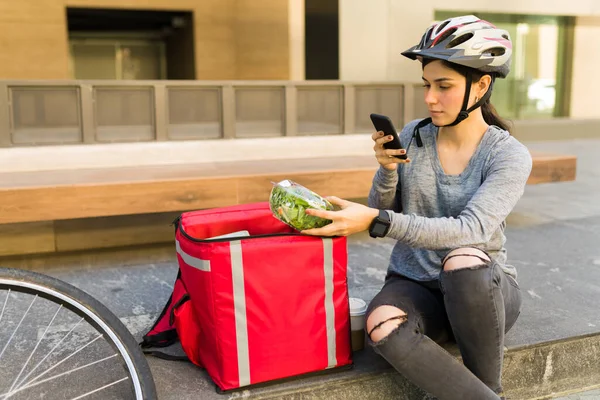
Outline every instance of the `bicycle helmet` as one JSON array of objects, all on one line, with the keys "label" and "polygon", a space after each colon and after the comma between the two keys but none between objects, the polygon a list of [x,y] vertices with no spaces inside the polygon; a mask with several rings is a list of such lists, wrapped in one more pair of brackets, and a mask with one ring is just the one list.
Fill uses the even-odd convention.
[{"label": "bicycle helmet", "polygon": [[401,54],[413,60],[434,59],[442,60],[467,67],[489,74],[493,79],[485,95],[469,109],[467,108],[470,91],[471,74],[467,68],[467,80],[466,91],[462,109],[454,123],[445,126],[456,125],[468,117],[469,113],[487,101],[491,95],[494,81],[496,77],[504,78],[509,74],[512,51],[512,45],[509,33],[505,30],[498,28],[489,22],[472,15],[449,18],[428,28],[418,44],[403,52]]}]

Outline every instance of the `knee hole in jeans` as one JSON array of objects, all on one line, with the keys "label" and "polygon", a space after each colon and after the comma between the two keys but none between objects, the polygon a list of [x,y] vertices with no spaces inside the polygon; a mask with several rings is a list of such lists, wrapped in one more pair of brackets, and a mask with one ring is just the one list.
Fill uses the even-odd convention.
[{"label": "knee hole in jeans", "polygon": [[446,255],[442,262],[443,271],[449,271],[466,268],[475,267],[488,264],[491,260],[487,254],[481,250],[474,248],[465,248],[460,248],[453,250]]},{"label": "knee hole in jeans", "polygon": [[394,306],[387,305],[383,305],[374,309],[369,315],[367,319],[366,329],[370,339],[376,343],[385,338],[399,326],[407,320],[408,316],[404,311]]}]

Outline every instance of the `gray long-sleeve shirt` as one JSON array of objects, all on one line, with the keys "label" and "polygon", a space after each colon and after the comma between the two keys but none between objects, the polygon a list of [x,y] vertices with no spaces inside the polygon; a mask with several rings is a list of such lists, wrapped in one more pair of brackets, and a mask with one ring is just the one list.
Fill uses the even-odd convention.
[{"label": "gray long-sleeve shirt", "polygon": [[[431,124],[419,129],[424,146],[418,147],[414,139],[407,153],[412,163],[400,164],[397,171],[390,171],[380,167],[374,177],[368,200],[369,206],[388,211],[391,219],[391,226],[387,236],[397,240],[390,259],[389,270],[419,281],[437,280],[441,269],[441,260],[449,251],[461,247],[476,247],[486,251],[509,274],[516,278],[517,272],[513,266],[506,264],[507,257],[504,245],[506,241],[504,233],[506,218],[522,195],[532,167],[532,161],[528,149],[507,132],[493,125],[489,127],[464,171],[458,175],[447,175],[443,170],[437,152],[437,138],[438,128]],[[406,125],[399,136],[404,147],[409,143],[418,120]],[[396,201],[397,192],[400,199]]]}]

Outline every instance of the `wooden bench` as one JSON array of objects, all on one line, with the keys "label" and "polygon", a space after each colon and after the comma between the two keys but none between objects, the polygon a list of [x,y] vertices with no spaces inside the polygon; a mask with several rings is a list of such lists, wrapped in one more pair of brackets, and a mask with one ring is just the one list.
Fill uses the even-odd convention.
[{"label": "wooden bench", "polygon": [[[305,159],[250,161],[160,166],[29,172],[0,173],[0,224],[9,224],[38,221],[66,220],[91,217],[159,213],[225,206],[267,200],[273,183],[285,179],[291,179],[322,195],[334,195],[344,198],[363,198],[367,196],[374,173],[378,165],[372,156],[355,157],[313,158]],[[528,184],[568,181],[574,180],[576,173],[576,156],[533,153],[533,168]]]}]

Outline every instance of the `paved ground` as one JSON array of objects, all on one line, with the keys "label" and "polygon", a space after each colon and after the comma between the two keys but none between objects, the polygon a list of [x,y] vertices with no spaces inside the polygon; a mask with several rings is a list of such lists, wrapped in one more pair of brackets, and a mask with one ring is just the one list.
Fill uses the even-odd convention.
[{"label": "paved ground", "polygon": [[[528,186],[525,194],[510,217],[507,230],[509,259],[518,269],[520,282],[524,295],[523,311],[519,320],[507,338],[507,346],[517,346],[600,331],[600,314],[597,310],[597,299],[600,293],[600,167],[595,166],[600,149],[600,139],[556,142],[528,143],[531,149],[573,153],[579,157],[577,182]],[[43,271],[72,283],[85,290],[104,303],[121,318],[138,338],[149,328],[170,295],[177,268],[173,262],[166,263],[126,266],[115,265],[103,268],[86,267]],[[392,245],[391,240],[374,240],[365,235],[357,235],[349,239],[349,283],[351,295],[370,300],[381,287]],[[214,387],[204,374],[188,364],[168,362],[155,359],[151,361],[161,399],[175,399],[198,398],[198,392],[206,393],[202,398],[221,398],[214,393]],[[586,397],[565,397],[564,399],[584,399],[600,397],[596,391]],[[175,379],[182,376],[186,379]]]},{"label": "paved ground", "polygon": [[596,400],[600,399],[600,390],[591,390],[589,391],[588,391],[577,393],[572,394],[567,396],[556,397],[553,399],[558,400]]}]

